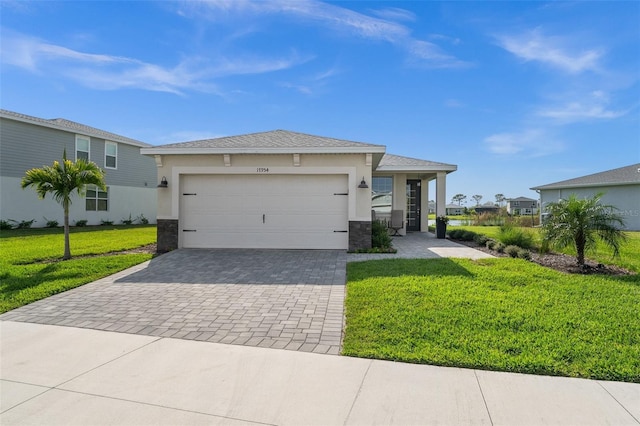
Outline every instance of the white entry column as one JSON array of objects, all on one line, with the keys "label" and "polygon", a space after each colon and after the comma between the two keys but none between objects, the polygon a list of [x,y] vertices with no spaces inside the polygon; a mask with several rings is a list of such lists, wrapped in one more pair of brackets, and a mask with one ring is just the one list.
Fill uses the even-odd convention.
[{"label": "white entry column", "polygon": [[446,172],[437,172],[436,181],[436,216],[442,216],[446,215]]}]

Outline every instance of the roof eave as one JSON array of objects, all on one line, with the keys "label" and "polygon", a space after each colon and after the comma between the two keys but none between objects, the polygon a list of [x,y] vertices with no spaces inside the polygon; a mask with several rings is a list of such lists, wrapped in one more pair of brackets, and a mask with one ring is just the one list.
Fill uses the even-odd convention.
[{"label": "roof eave", "polygon": [[208,154],[212,155],[231,154],[350,154],[385,153],[385,146],[366,146],[364,147],[299,147],[263,148],[164,148],[160,147],[156,148],[141,148],[141,154],[146,155],[195,155]]},{"label": "roof eave", "polygon": [[529,188],[532,190],[549,190],[562,189],[585,188],[595,187],[610,186],[617,186],[636,185],[640,185],[640,182],[636,181],[628,181],[626,182],[612,182],[594,183],[584,184],[562,185],[545,185],[533,187]]},{"label": "roof eave", "polygon": [[100,135],[94,132],[86,132],[75,129],[71,129],[46,120],[40,121],[32,120],[27,117],[15,116],[0,112],[0,118],[22,122],[30,124],[62,131],[70,133],[88,136],[129,145],[144,148],[150,147],[152,145],[139,141],[131,140],[120,137],[105,138],[104,135]]},{"label": "roof eave", "polygon": [[453,172],[457,170],[457,165],[443,164],[442,165],[424,166],[381,166],[374,170],[376,172],[398,172],[411,173],[434,172],[440,172],[444,171],[448,173]]}]

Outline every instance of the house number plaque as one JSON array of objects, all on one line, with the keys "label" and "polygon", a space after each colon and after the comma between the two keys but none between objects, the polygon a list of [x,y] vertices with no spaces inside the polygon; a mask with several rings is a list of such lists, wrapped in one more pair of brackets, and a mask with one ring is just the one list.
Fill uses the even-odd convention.
[{"label": "house number plaque", "polygon": [[257,173],[268,173],[269,171],[269,169],[264,167],[259,167],[256,169]]}]

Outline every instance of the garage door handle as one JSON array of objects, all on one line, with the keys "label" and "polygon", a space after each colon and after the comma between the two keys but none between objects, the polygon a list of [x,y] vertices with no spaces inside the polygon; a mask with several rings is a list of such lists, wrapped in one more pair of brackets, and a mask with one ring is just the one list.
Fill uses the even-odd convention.
[{"label": "garage door handle", "polygon": [[335,193],[332,195],[343,195],[347,196],[350,194],[346,193]]},{"label": "garage door handle", "polygon": [[181,195],[193,195],[194,196],[198,194],[194,193],[184,193]]},{"label": "garage door handle", "polygon": [[265,222],[266,216],[264,213],[262,217],[263,221],[263,225]]},{"label": "garage door handle", "polygon": [[196,230],[194,229],[183,229],[183,232],[196,232]]},{"label": "garage door handle", "polygon": [[346,233],[349,231],[345,230],[335,230],[332,232],[337,233]]}]

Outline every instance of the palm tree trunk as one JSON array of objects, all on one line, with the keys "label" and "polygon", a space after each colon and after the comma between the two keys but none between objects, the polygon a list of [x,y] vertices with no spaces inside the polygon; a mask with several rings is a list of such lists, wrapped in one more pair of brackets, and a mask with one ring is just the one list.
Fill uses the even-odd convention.
[{"label": "palm tree trunk", "polygon": [[584,234],[581,230],[576,237],[576,246],[577,262],[580,267],[584,266],[585,259],[584,254],[586,242],[586,239]]},{"label": "palm tree trunk", "polygon": [[64,215],[64,251],[63,260],[67,260],[71,258],[70,246],[69,233],[69,203],[68,199],[63,201]]}]

